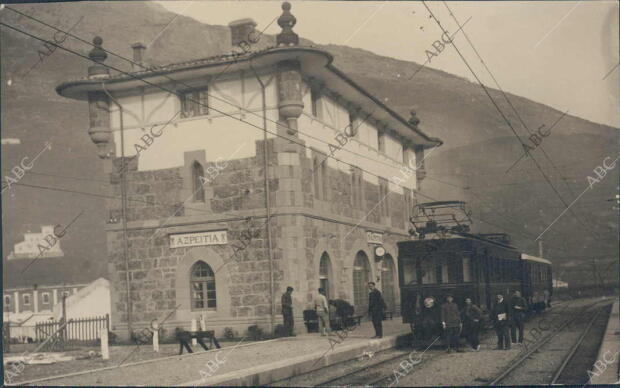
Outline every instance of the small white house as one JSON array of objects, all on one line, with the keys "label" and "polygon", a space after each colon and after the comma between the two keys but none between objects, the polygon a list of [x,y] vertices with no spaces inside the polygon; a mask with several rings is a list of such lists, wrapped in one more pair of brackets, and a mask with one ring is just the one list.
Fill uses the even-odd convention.
[{"label": "small white house", "polygon": [[[101,277],[75,293],[67,297],[65,302],[67,319],[89,318],[103,316],[111,313],[110,286],[110,282],[106,279]],[[62,302],[54,306],[53,315],[55,320],[59,320],[62,316]]]}]

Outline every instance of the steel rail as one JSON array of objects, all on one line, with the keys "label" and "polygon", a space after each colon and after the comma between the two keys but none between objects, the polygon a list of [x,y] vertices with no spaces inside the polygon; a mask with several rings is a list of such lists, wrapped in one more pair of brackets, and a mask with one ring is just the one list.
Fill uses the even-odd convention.
[{"label": "steel rail", "polygon": [[589,332],[594,322],[600,314],[604,311],[605,307],[601,307],[594,315],[587,325],[580,337],[562,363],[556,372],[550,384],[552,385],[556,384],[557,381],[570,361],[571,361],[578,348],[580,347],[586,336]]},{"label": "steel rail", "polygon": [[[495,385],[499,385],[498,383],[503,380],[511,373],[516,369],[522,365],[524,361],[528,359],[532,354],[538,350],[552,339],[558,334],[567,326],[581,318],[582,314],[579,314],[573,319],[565,322],[552,332],[548,335],[536,345],[529,350],[515,361],[511,361],[511,366],[498,375],[494,380],[487,384],[488,386]],[[595,305],[588,306],[580,310],[580,312],[584,312],[592,308],[598,304],[603,302],[595,302]]]},{"label": "steel rail", "polygon": [[[389,376],[383,376],[371,381],[367,383],[366,382],[366,386],[371,386],[373,387],[378,386],[376,387],[387,386],[384,384],[376,384],[378,383],[388,379],[392,376],[387,375]],[[425,360],[427,361],[433,359],[441,354],[443,354],[443,352],[441,352],[441,353],[429,355],[430,356],[425,359],[421,359],[423,360],[419,363],[413,366],[414,368],[422,364]],[[393,383],[390,384],[386,387],[391,387]],[[409,375],[410,371],[406,373]]]},{"label": "steel rail", "polygon": [[[410,352],[406,352],[397,355],[393,357],[386,359],[371,365],[359,368],[347,373],[342,375],[320,383],[313,386],[322,387],[327,386],[334,382],[356,374],[362,371],[367,369],[376,367],[392,361],[396,359],[401,358],[410,354]],[[311,372],[317,372],[316,371]],[[346,360],[349,361],[351,360]]]},{"label": "steel rail", "polygon": [[[397,355],[388,359],[360,368],[358,368],[350,372],[332,379],[322,382],[316,385],[316,387],[329,385],[331,383],[335,381],[343,379],[356,374],[362,371],[372,369],[382,365],[400,358],[405,358],[406,355],[409,360],[412,352],[404,352]],[[435,342],[441,338],[439,335],[420,355],[420,362],[412,366],[415,366],[422,364],[423,360],[422,357],[430,348]],[[385,380],[390,376],[382,376],[370,382],[366,383],[366,386],[372,386],[376,383]],[[426,358],[431,359],[437,355]]]}]

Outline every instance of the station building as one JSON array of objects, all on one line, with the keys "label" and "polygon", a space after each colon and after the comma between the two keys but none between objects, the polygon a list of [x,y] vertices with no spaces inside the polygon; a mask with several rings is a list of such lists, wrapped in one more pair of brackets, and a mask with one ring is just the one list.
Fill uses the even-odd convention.
[{"label": "station building", "polygon": [[[268,330],[282,321],[279,299],[288,286],[294,287],[293,300],[297,331],[302,330],[302,311],[311,307],[317,287],[326,288],[329,298],[348,300],[359,314],[367,313],[368,293],[366,283],[372,280],[383,293],[389,309],[397,313],[400,308],[396,260],[398,240],[409,239],[409,213],[416,200],[415,192],[424,176],[424,150],[442,143],[420,131],[415,115],[406,120],[335,67],[332,55],[323,49],[301,45],[293,30],[296,20],[285,2],[275,46],[156,67],[141,66],[145,46],[134,44],[135,69],[116,73],[107,67],[103,39],[96,37],[89,55],[93,62],[84,78],[63,82],[56,89],[61,96],[87,101],[90,115],[89,133],[110,176],[109,219],[106,232],[112,295],[112,329],[122,336],[156,321],[166,320],[164,327],[189,327],[190,320],[202,318],[219,336],[226,326],[243,333],[254,323]],[[255,24],[250,18],[230,23],[231,45],[245,47],[256,37]],[[126,227],[123,223],[123,197],[125,201]]]}]

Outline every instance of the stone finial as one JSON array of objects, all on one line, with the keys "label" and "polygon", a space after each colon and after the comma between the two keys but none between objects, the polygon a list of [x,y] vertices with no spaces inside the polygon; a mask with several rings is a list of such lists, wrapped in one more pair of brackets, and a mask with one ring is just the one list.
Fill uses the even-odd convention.
[{"label": "stone finial", "polygon": [[420,122],[419,118],[417,116],[415,109],[411,109],[410,114],[411,112],[411,116],[409,120],[408,119],[409,124],[416,128]]},{"label": "stone finial", "polygon": [[96,63],[89,67],[88,72],[88,76],[94,76],[109,75],[109,69],[102,63],[106,60],[107,56],[106,51],[102,47],[103,39],[97,35],[93,40],[94,47],[89,53],[89,58]]},{"label": "stone finial", "polygon": [[107,57],[107,53],[102,48],[103,39],[101,37],[97,36],[93,39],[93,45],[95,46],[89,53],[89,57],[94,61],[100,63],[104,62]]},{"label": "stone finial", "polygon": [[282,2],[282,8],[283,12],[281,16],[277,20],[278,25],[282,28],[282,32],[276,36],[276,40],[277,46],[283,45],[287,46],[292,45],[299,45],[299,38],[297,34],[293,32],[292,28],[297,22],[296,18],[290,13],[291,5],[289,2]]}]

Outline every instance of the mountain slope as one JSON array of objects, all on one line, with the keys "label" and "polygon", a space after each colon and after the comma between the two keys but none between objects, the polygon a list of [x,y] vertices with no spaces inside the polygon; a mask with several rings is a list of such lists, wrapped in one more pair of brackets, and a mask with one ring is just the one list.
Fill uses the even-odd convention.
[{"label": "mountain slope", "polygon": [[[318,46],[332,52],[336,66],[408,119],[411,107],[415,106],[424,132],[443,139],[445,144],[426,159],[429,174],[423,184],[423,194],[438,199],[465,199],[471,203],[475,221],[475,230],[511,232],[516,244],[530,253],[536,253],[536,238],[563,210],[561,201],[531,160],[523,160],[508,174],[503,173],[522,153],[522,147],[480,86],[460,77],[429,68],[424,69],[408,80],[421,65],[376,55],[364,50],[332,45]],[[3,26],[2,31],[2,137],[22,138],[22,145],[2,146],[2,173],[4,177],[23,156],[33,157],[42,149],[45,141],[52,141],[52,150],[42,154],[32,170],[25,175],[20,183],[53,187],[58,190],[16,186],[2,196],[4,257],[20,239],[26,224],[64,224],[82,211],[86,211],[62,240],[63,250],[96,265],[101,272],[92,274],[94,279],[106,270],[104,225],[108,217],[102,196],[107,179],[87,133],[87,104],[60,98],[53,89],[61,81],[86,75],[89,61],[58,49],[39,63],[24,77],[29,68],[39,61],[43,44]],[[96,35],[103,36],[105,48],[130,59],[132,42],[140,41],[148,45],[146,60],[156,65],[216,55],[230,50],[228,27],[202,24],[192,19],[170,13],[155,3],[107,3],[85,2],[10,6],[65,30],[79,22],[71,32],[89,41]],[[607,156],[618,155],[617,129],[568,115],[561,120],[542,144],[549,159],[538,149],[532,153],[566,203],[572,202],[585,188],[586,177]],[[544,237],[551,260],[573,266],[578,257],[614,258],[617,253],[617,220],[611,203],[604,200],[615,195],[618,169],[587,193],[546,232]],[[527,127],[534,131],[543,124],[549,127],[563,115],[560,111],[522,97],[508,94]],[[0,15],[2,21],[51,40],[55,31],[5,9]],[[491,89],[491,94],[524,141],[528,133],[498,90]],[[84,54],[91,49],[87,44],[69,38],[63,45]],[[110,55],[105,64],[129,70],[131,65]],[[274,44],[273,36],[262,36],[258,48]],[[583,228],[578,238],[570,237]],[[431,200],[421,195],[420,201]]]}]

